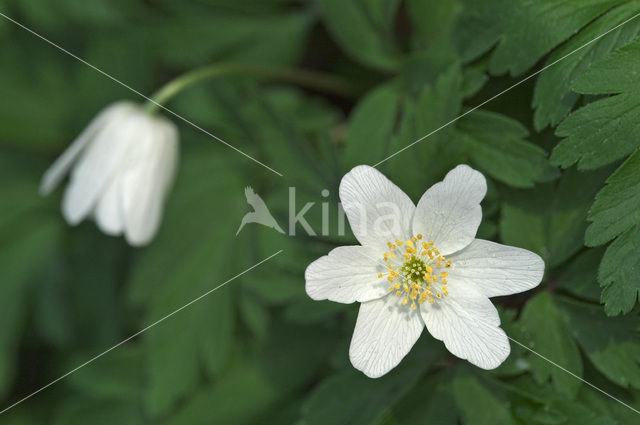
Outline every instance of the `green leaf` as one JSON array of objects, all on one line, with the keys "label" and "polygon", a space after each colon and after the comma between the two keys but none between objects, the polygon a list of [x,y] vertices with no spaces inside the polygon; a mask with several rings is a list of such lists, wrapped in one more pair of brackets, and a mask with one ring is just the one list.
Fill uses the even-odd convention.
[{"label": "green leaf", "polygon": [[565,172],[557,182],[536,186],[535,190],[526,190],[509,193],[502,209],[502,216],[500,222],[500,234],[504,243],[529,249],[539,254],[551,266],[558,265],[576,253],[583,245],[583,236],[587,225],[586,218],[589,205],[597,191],[602,185],[607,170],[586,173],[570,169]]},{"label": "green leaf", "polygon": [[[635,15],[640,11],[640,2],[632,1],[612,9],[589,25],[552,53],[546,63],[553,64],[541,74],[537,81],[534,94],[533,105],[536,109],[534,119],[536,129],[540,130],[548,125],[555,126],[566,116],[579,99],[579,94],[571,90],[574,81],[602,57],[633,40],[640,31],[640,21],[631,21],[610,32],[607,31]],[[606,32],[606,34],[595,41],[592,40]]]},{"label": "green leaf", "polygon": [[637,225],[617,238],[607,249],[602,259],[598,275],[598,280],[603,288],[602,297],[606,314],[610,316],[629,313],[633,308],[640,293],[640,258],[638,254],[640,247],[640,225]]},{"label": "green leaf", "polygon": [[398,113],[399,94],[396,86],[388,84],[378,87],[373,91],[367,94],[356,106],[350,117],[345,138],[345,145],[342,156],[346,171],[359,164],[374,164],[385,156],[394,130]]},{"label": "green leaf", "polygon": [[628,70],[640,67],[640,39],[609,55],[595,64],[574,83],[573,89],[581,93],[595,94],[616,93],[620,94],[595,101],[569,115],[557,128],[556,135],[564,138],[556,147],[552,153],[552,162],[563,167],[569,166],[577,162],[579,169],[594,169],[618,160],[632,153],[640,144],[636,136],[640,127],[640,92],[637,88],[640,78]]},{"label": "green leaf", "polygon": [[[524,333],[527,340],[522,342],[543,356],[548,358],[577,375],[582,376],[582,362],[578,348],[573,339],[570,328],[567,326],[566,319],[558,309],[548,293],[543,292],[528,301],[524,308],[519,322],[523,328]],[[582,384],[579,380],[556,367],[550,367],[549,363],[535,355],[531,355],[529,359],[534,378],[539,382],[544,382],[551,378],[554,387],[561,393],[571,396],[575,396]]]},{"label": "green leaf", "polygon": [[318,4],[322,13],[323,21],[332,35],[340,46],[348,55],[366,65],[384,70],[394,70],[398,64],[397,48],[394,43],[393,36],[393,24],[396,11],[399,2],[395,0],[355,0],[347,2],[339,0],[319,0]]},{"label": "green leaf", "polygon": [[542,2],[534,0],[517,0],[514,13],[510,18],[511,25],[505,32],[493,53],[490,62],[490,71],[494,74],[503,74],[509,71],[512,76],[521,74],[536,63],[543,56],[552,49],[570,37],[588,23],[612,7],[623,2],[623,0],[549,0]]},{"label": "green leaf", "polygon": [[596,367],[601,372],[618,385],[628,387],[640,388],[640,329],[637,316],[630,316],[611,318],[606,317],[601,308],[593,305],[564,298],[559,298],[560,304],[569,315],[571,330],[579,344]]},{"label": "green leaf", "polygon": [[442,72],[432,84],[424,85],[415,96],[406,96],[401,106],[399,127],[393,139],[389,151],[392,156],[381,166],[389,170],[393,181],[412,197],[419,197],[424,193],[425,189],[443,176],[448,171],[460,162],[460,156],[453,155],[452,151],[457,148],[455,144],[448,143],[454,130],[454,126],[443,126],[459,115],[462,102],[461,88],[462,78],[459,67],[455,64]]},{"label": "green leaf", "polygon": [[430,423],[441,425],[454,425],[458,424],[458,413],[449,386],[448,374],[439,374],[441,375],[431,376],[424,379],[417,385],[394,407],[393,412],[398,424],[403,425],[411,425],[421,423],[428,419]]},{"label": "green leaf", "polygon": [[592,246],[601,245],[627,231],[632,227],[640,222],[640,150],[631,155],[607,180],[606,185],[596,196],[588,215],[588,220],[592,222],[587,229],[585,236],[586,244]]},{"label": "green leaf", "polygon": [[260,419],[261,415],[270,407],[277,403],[282,395],[269,381],[264,372],[255,362],[246,360],[239,354],[214,384],[203,388],[187,400],[181,408],[164,422],[167,425],[197,425],[215,423],[230,425],[243,425]]},{"label": "green leaf", "polygon": [[[244,184],[234,179],[234,160],[223,156],[214,159],[197,151],[184,156],[175,191],[168,204],[164,222],[156,240],[145,252],[134,270],[132,296],[136,302],[148,304],[145,326],[172,312],[221,284],[246,266],[247,256],[232,254],[237,221],[244,213]],[[149,389],[147,393],[147,406],[150,413],[156,415],[164,413],[181,398],[194,389],[198,383],[202,372],[209,376],[217,374],[227,361],[232,347],[233,317],[234,306],[231,287],[223,287],[145,333]],[[220,199],[224,199],[224,214],[211,215],[211,211],[220,210]],[[180,368],[167,368],[167,364],[181,364]],[[225,174],[225,179],[216,177]]]},{"label": "green leaf", "polygon": [[554,277],[555,284],[560,288],[578,297],[596,302],[599,302],[601,295],[601,290],[597,280],[598,270],[599,263],[604,253],[604,249],[600,248],[598,249],[587,249],[578,254],[566,267],[562,269],[558,275]]},{"label": "green leaf", "polygon": [[425,346],[417,344],[399,366],[384,376],[374,380],[351,368],[330,377],[319,384],[303,408],[302,413],[305,425],[360,425],[371,424],[381,419],[394,404],[415,385],[420,375],[433,358],[435,351],[429,351],[426,357],[424,352],[418,353]]},{"label": "green leaf", "polygon": [[480,110],[476,110],[463,118],[458,122],[452,143],[461,143],[468,155],[471,162],[482,171],[498,180],[515,187],[533,187],[534,182],[543,180],[549,175],[555,172],[554,168],[547,164],[546,153],[543,149],[527,141],[528,130],[517,121],[497,113]]},{"label": "green leaf", "polygon": [[514,425],[517,423],[511,414],[506,400],[499,398],[501,394],[495,391],[491,391],[472,376],[462,375],[455,378],[451,384],[451,388],[465,425]]},{"label": "green leaf", "polygon": [[[498,42],[511,25],[513,17],[519,6],[519,2],[511,0],[493,0],[489,1],[461,0],[463,7],[459,20],[453,35],[462,59],[466,63],[475,59],[487,51]],[[497,15],[496,10],[501,11]]]}]

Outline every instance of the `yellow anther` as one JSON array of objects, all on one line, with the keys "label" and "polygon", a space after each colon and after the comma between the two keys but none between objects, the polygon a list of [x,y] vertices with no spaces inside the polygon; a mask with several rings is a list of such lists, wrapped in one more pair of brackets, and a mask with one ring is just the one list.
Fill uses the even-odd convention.
[{"label": "yellow anther", "polygon": [[440,273],[441,277],[445,278],[448,277],[448,273],[446,272],[442,272]]},{"label": "yellow anther", "polygon": [[424,249],[428,249],[429,247],[429,246],[426,242],[422,242],[422,246]]},{"label": "yellow anther", "polygon": [[406,253],[404,255],[403,253],[403,257],[407,260],[408,260],[410,259],[410,255]]},{"label": "yellow anther", "polygon": [[437,298],[441,298],[442,295],[439,293],[437,293],[436,296]]},{"label": "yellow anther", "polygon": [[418,239],[422,239],[423,235],[422,234],[418,234],[417,237]]},{"label": "yellow anther", "polygon": [[389,252],[389,256],[392,258],[395,258],[395,254],[393,252]]},{"label": "yellow anther", "polygon": [[421,256],[425,256],[427,255],[427,251],[425,250],[424,250],[421,252]]},{"label": "yellow anther", "polygon": [[396,291],[396,295],[399,296],[403,293],[400,291]]},{"label": "yellow anther", "polygon": [[404,299],[403,297],[402,304],[403,306],[407,304],[409,300],[409,299],[405,297]]},{"label": "yellow anther", "polygon": [[417,242],[417,238],[416,237],[412,237],[411,240],[413,242]]},{"label": "yellow anther", "polygon": [[407,246],[412,247],[414,246],[412,241],[411,240],[407,240],[406,243]]},{"label": "yellow anther", "polygon": [[412,303],[411,306],[412,309],[415,309],[416,308],[416,304],[414,303]]},{"label": "yellow anther", "polygon": [[440,280],[442,281],[441,282],[446,285],[448,281],[446,280],[448,279],[444,278]]},{"label": "yellow anther", "polygon": [[436,268],[437,266],[438,268],[442,267],[441,263],[439,262],[437,262],[436,264]]},{"label": "yellow anther", "polygon": [[397,246],[402,246],[403,244],[403,242],[399,240],[396,240],[395,242]]},{"label": "yellow anther", "polygon": [[388,289],[390,290],[388,291],[393,291],[394,290],[394,286],[390,286]]},{"label": "yellow anther", "polygon": [[408,285],[404,284],[406,285],[403,285],[403,288],[405,292],[409,292],[409,288]]},{"label": "yellow anther", "polygon": [[400,289],[401,285],[401,283],[397,282],[395,285],[395,289]]},{"label": "yellow anther", "polygon": [[426,266],[426,271],[431,274],[432,272],[433,274],[433,270],[432,267],[428,266]]},{"label": "yellow anther", "polygon": [[379,273],[378,276],[378,278],[382,278],[383,274],[381,273]]},{"label": "yellow anther", "polygon": [[429,301],[427,301],[431,304],[432,304],[436,301],[435,300],[434,298],[429,298]]},{"label": "yellow anther", "polygon": [[388,276],[387,280],[391,283],[393,283],[394,279],[394,277],[392,276]]}]

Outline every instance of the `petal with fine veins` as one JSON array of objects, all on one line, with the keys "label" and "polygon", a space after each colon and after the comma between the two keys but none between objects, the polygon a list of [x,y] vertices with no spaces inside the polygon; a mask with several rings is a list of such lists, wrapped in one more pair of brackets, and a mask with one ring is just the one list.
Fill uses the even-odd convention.
[{"label": "petal with fine veins", "polygon": [[380,264],[379,252],[369,247],[357,246],[342,246],[334,249],[327,255],[320,258],[309,265],[305,271],[306,289],[307,293],[312,299],[319,300],[327,299],[336,302],[344,303],[363,302],[377,299],[388,294],[388,283],[384,277],[378,278],[378,274],[386,270],[384,266]]},{"label": "petal with fine veins", "polygon": [[442,255],[449,255],[467,246],[474,238],[482,218],[480,203],[485,196],[487,188],[484,176],[477,171],[466,165],[459,165],[448,173],[442,182],[437,183],[427,190],[419,201],[415,211],[412,228],[414,234],[422,233],[427,241],[432,240]]},{"label": "petal with fine veins", "polygon": [[415,207],[410,198],[400,189],[381,173],[372,167],[362,165],[356,167],[344,176],[340,184],[339,193],[342,204],[354,235],[362,245],[368,245],[384,247],[386,242],[398,239],[405,240],[411,236],[410,232],[411,220]]},{"label": "petal with fine veins", "polygon": [[399,363],[411,349],[423,331],[424,326],[417,309],[409,309],[400,305],[397,298],[392,294],[380,299],[363,303],[360,308],[349,351],[351,361],[353,366],[371,378],[376,378],[382,376],[399,364]]},{"label": "petal with fine veins", "polygon": [[497,311],[489,299],[480,292],[472,288],[450,283],[448,296],[432,304],[420,304],[420,312],[429,333],[435,338],[444,342],[447,349],[453,354],[483,369],[493,369],[499,366],[508,356],[510,352],[509,341],[504,331],[499,327],[500,321]]},{"label": "petal with fine veins", "polygon": [[510,295],[532,289],[540,283],[544,273],[544,262],[538,255],[527,250],[484,240],[476,239],[467,247],[450,257],[455,267],[449,271],[449,281],[475,287],[487,297]]}]

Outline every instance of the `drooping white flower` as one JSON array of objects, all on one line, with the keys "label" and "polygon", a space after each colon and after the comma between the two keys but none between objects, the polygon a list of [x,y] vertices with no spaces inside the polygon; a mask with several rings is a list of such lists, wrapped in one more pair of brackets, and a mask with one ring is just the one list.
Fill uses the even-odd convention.
[{"label": "drooping white flower", "polygon": [[70,171],[70,179],[63,198],[62,213],[69,224],[76,225],[89,216],[93,216],[99,228],[110,236],[124,234],[127,241],[134,246],[147,244],[154,236],[161,220],[165,199],[175,173],[178,155],[178,133],[174,124],[162,117],[149,114],[136,104],[127,102],[118,102],[104,109],[87,127],[45,173],[41,182],[40,191],[44,194],[50,193]]},{"label": "drooping white flower", "polygon": [[529,251],[475,238],[482,216],[480,204],[486,193],[486,181],[482,174],[465,165],[459,165],[447,174],[444,180],[430,187],[415,206],[409,197],[377,170],[368,166],[358,166],[343,177],[339,190],[340,198],[353,232],[362,246],[341,246],[309,265],[305,274],[307,294],[313,299],[349,303],[357,302],[361,304],[350,347],[350,358],[353,365],[370,377],[382,376],[396,366],[410,350],[421,334],[425,326],[432,336],[442,341],[451,353],[484,369],[493,369],[500,365],[510,353],[509,340],[500,326],[499,313],[488,298],[530,290],[541,282],[545,264],[539,256]]}]

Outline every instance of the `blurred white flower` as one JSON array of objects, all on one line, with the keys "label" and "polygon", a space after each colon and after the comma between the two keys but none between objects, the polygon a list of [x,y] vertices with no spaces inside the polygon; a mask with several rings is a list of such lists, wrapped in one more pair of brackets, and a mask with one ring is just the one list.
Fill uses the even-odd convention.
[{"label": "blurred white flower", "polygon": [[149,114],[139,105],[127,102],[118,102],[104,109],[53,164],[43,176],[40,188],[42,194],[49,194],[70,171],[70,179],[63,198],[62,213],[69,224],[76,225],[88,216],[92,216],[101,230],[110,235],[124,234],[130,245],[139,246],[149,243],[159,227],[166,197],[174,176],[178,157],[178,134],[175,125],[165,118]]},{"label": "blurred white flower", "polygon": [[367,166],[358,166],[343,177],[339,190],[340,198],[353,232],[362,246],[341,246],[309,265],[305,273],[307,294],[313,299],[349,303],[356,301],[361,304],[350,348],[350,358],[353,365],[370,377],[382,376],[396,366],[410,350],[421,334],[425,326],[433,337],[442,341],[451,353],[484,369],[497,368],[510,353],[509,339],[500,327],[499,315],[489,298],[526,291],[538,285],[544,273],[544,263],[539,256],[529,251],[474,238],[482,217],[480,203],[486,192],[486,181],[482,174],[465,165],[460,165],[448,173],[444,180],[429,188],[415,207],[409,197],[377,170]]}]

